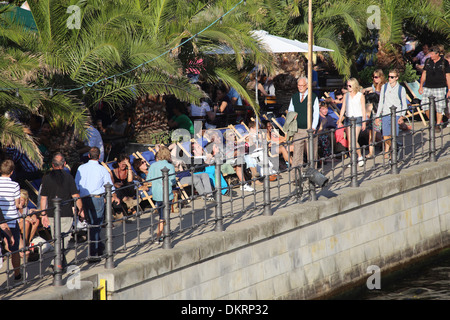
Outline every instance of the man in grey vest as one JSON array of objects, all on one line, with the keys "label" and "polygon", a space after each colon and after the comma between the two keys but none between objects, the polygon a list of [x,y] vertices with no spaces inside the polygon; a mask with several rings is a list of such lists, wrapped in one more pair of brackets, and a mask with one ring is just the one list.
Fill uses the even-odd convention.
[{"label": "man in grey vest", "polygon": [[[307,89],[308,80],[305,76],[298,79],[297,85],[299,92],[292,95],[288,110],[289,112],[293,111],[297,113],[296,122],[297,120],[297,132],[294,136],[293,146],[294,150],[293,153],[293,167],[299,166],[303,166],[303,157],[304,149],[306,148],[309,157],[308,143],[307,139],[308,135],[307,131],[308,127],[308,108],[307,104],[308,88]],[[312,102],[313,106],[312,115],[312,129],[316,130],[319,120],[319,104],[317,96],[312,91]],[[318,159],[318,138],[314,137],[314,159]],[[315,168],[315,163],[312,167]]]}]

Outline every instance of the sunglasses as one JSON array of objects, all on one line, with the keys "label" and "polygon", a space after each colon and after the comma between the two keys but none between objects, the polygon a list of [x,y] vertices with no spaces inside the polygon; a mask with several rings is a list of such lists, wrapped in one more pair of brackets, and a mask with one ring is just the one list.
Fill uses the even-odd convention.
[{"label": "sunglasses", "polygon": [[397,76],[389,76],[390,80],[391,79],[397,78]]},{"label": "sunglasses", "polygon": [[373,76],[374,79],[378,79],[380,77],[378,76]]},{"label": "sunglasses", "polygon": [[347,85],[348,89],[349,88],[353,87],[351,85]]}]

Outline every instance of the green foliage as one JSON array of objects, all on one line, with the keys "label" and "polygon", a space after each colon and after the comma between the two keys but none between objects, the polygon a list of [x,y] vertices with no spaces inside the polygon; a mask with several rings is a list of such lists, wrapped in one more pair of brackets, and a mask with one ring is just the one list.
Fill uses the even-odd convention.
[{"label": "green foliage", "polygon": [[358,73],[358,80],[361,86],[366,87],[370,86],[371,85],[373,81],[372,76],[373,76],[373,72],[377,69],[375,66],[371,66],[365,68]]},{"label": "green foliage", "polygon": [[[236,10],[226,15],[221,23],[211,24],[237,3],[224,0],[213,1],[195,0],[189,1],[167,0],[134,1],[122,0],[28,0],[29,5],[37,28],[36,32],[26,31],[5,20],[0,13],[0,88],[19,88],[20,96],[15,96],[15,90],[10,92],[0,91],[0,110],[2,114],[9,109],[19,110],[25,114],[36,113],[44,115],[49,119],[54,127],[74,127],[79,137],[84,138],[87,121],[86,107],[95,109],[100,100],[117,108],[143,94],[158,95],[172,94],[182,101],[197,103],[204,94],[197,85],[191,84],[185,74],[186,66],[191,59],[203,57],[207,61],[204,78],[214,82],[224,79],[241,93],[246,94],[238,70],[249,62],[262,65],[270,69],[269,56],[250,35],[251,26],[243,10]],[[26,151],[30,157],[39,162],[42,158],[33,140],[25,133],[23,127],[6,118],[0,118],[0,140]],[[65,10],[74,3],[81,8],[81,29],[69,29],[66,24],[69,15]],[[213,57],[201,55],[202,51],[225,44],[234,49],[238,54]],[[180,47],[169,54],[169,49],[176,47],[200,31],[204,31],[186,45]],[[53,96],[48,95],[50,90],[34,90],[37,88],[53,88]],[[155,136],[155,141],[169,141],[162,136]],[[122,75],[116,79],[108,78],[116,74]],[[250,49],[252,53],[244,55],[245,49]],[[84,90],[70,90],[84,86]],[[256,105],[250,97],[250,104]]]},{"label": "green foliage", "polygon": [[405,70],[400,74],[398,82],[406,82],[410,83],[414,82],[420,78],[413,66],[409,63],[408,62],[405,66]]},{"label": "green foliage", "polygon": [[[414,82],[420,78],[413,66],[409,63],[407,63],[404,70],[399,70],[400,72],[398,82],[403,83],[401,82],[406,82],[410,83]],[[380,68],[375,66],[371,66],[365,68],[358,73],[358,79],[361,86],[366,87],[370,86],[373,80],[372,77],[375,70]],[[389,73],[390,68],[382,70],[386,78],[386,80]]]}]

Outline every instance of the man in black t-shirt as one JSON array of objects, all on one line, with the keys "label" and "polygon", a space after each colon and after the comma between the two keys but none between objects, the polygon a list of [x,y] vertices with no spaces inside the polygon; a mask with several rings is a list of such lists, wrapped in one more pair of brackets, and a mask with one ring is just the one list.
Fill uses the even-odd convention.
[{"label": "man in black t-shirt", "polygon": [[[73,198],[79,198],[76,202],[78,209],[78,215],[80,216],[80,220],[84,219],[84,213],[80,196],[73,177],[64,168],[66,163],[64,157],[61,153],[57,153],[53,156],[52,163],[52,170],[43,177],[41,187],[40,211],[51,207],[51,209],[41,213],[43,227],[52,226],[53,236],[54,234],[54,220],[53,199],[57,197],[61,199],[61,233],[68,233],[72,227],[74,214],[73,207]],[[65,237],[63,243],[66,248],[69,238],[69,237]]]},{"label": "man in black t-shirt", "polygon": [[[436,46],[432,46],[429,53],[430,57],[426,60],[420,82],[419,94],[423,94],[422,103],[422,108],[429,119],[429,97],[434,95],[436,103],[436,124],[438,125],[442,123],[443,114],[444,114],[447,102],[445,98],[450,98],[450,89],[448,92],[446,88],[450,88],[450,67],[449,62],[440,55],[440,49]],[[437,126],[436,131],[440,130]]]}]

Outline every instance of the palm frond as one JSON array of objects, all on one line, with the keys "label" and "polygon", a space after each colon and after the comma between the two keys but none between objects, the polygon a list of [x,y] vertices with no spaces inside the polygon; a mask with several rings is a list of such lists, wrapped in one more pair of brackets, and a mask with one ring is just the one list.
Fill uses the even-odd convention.
[{"label": "palm frond", "polygon": [[26,126],[11,119],[8,119],[3,116],[0,116],[0,144],[4,147],[13,147],[17,149],[22,153],[25,153],[31,161],[41,168],[43,162],[43,158],[38,148],[36,143],[29,133],[29,130]]}]

